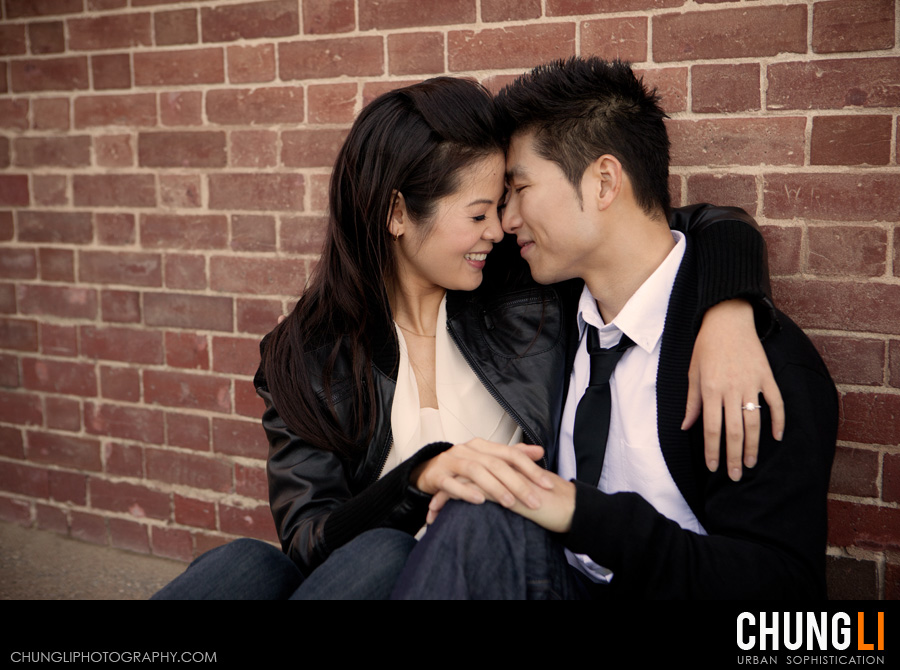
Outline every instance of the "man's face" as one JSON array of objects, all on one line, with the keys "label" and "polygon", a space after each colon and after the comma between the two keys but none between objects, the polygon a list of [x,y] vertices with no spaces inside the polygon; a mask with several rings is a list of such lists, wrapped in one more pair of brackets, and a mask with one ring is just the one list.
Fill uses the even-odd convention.
[{"label": "man's face", "polygon": [[522,257],[528,262],[535,280],[545,285],[579,276],[590,266],[589,254],[597,248],[596,229],[591,223],[589,216],[590,207],[584,208],[575,190],[558,165],[538,155],[534,148],[532,133],[514,135],[507,156],[508,198],[502,220],[504,231],[516,235]]}]

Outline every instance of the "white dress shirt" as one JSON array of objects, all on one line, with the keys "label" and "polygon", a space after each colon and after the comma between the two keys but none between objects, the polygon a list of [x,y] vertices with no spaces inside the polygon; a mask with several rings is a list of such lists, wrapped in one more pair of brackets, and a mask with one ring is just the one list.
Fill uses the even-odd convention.
[{"label": "white dress shirt", "polygon": [[[571,375],[561,427],[558,474],[568,480],[576,477],[576,463],[573,437],[576,408],[588,385],[590,374],[590,360],[584,335],[588,324],[598,328],[600,347],[609,348],[618,344],[623,333],[636,342],[620,359],[609,382],[612,402],[608,440],[598,489],[606,493],[637,492],[660,512],[686,529],[705,534],[704,530],[682,496],[670,474],[661,451],[657,432],[656,383],[661,342],[670,295],[685,251],[685,240],[681,232],[671,231],[677,244],[654,272],[638,289],[609,324],[604,324],[595,299],[586,285],[580,298],[578,318],[580,341]],[[569,562],[596,581],[608,581],[613,574],[584,555],[575,555],[567,551]]]}]

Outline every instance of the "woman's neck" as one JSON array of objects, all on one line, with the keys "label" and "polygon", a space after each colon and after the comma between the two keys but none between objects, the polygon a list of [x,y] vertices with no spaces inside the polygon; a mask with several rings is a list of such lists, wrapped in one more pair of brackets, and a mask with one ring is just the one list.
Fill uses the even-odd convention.
[{"label": "woman's neck", "polygon": [[406,331],[425,336],[431,336],[435,335],[440,304],[446,292],[444,288],[435,286],[427,287],[410,286],[401,281],[397,281],[388,286],[388,293],[394,320]]}]

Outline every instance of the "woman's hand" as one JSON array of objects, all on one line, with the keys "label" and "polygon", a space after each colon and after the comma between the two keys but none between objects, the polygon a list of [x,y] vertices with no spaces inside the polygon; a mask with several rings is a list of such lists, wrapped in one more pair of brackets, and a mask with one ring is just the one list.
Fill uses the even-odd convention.
[{"label": "woman's hand", "polygon": [[695,344],[689,372],[689,390],[683,431],[695,423],[703,406],[703,410],[706,467],[715,472],[719,466],[722,411],[724,407],[728,477],[737,482],[742,476],[741,459],[748,468],[756,465],[760,430],[760,414],[758,410],[743,410],[747,403],[757,404],[761,392],[770,408],[773,438],[781,441],[785,422],[783,401],[755,329],[752,307],[744,300],[729,300],[716,305],[707,311]]},{"label": "woman's hand", "polygon": [[552,489],[551,474],[533,462],[543,456],[543,449],[539,446],[520,444],[513,446],[499,444],[476,438],[464,444],[458,444],[417,467],[411,475],[411,481],[419,490],[433,495],[426,522],[431,523],[448,499],[459,499],[478,505],[490,499],[508,508],[514,507],[517,503],[536,510],[540,505],[539,489]]}]

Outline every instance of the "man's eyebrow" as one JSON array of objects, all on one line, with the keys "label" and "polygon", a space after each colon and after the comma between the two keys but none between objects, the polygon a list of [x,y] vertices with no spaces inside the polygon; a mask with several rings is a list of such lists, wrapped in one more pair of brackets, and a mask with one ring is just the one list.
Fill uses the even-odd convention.
[{"label": "man's eyebrow", "polygon": [[507,171],[505,177],[507,182],[514,181],[518,177],[525,177],[527,174],[525,170],[519,165],[514,165],[511,169]]}]

